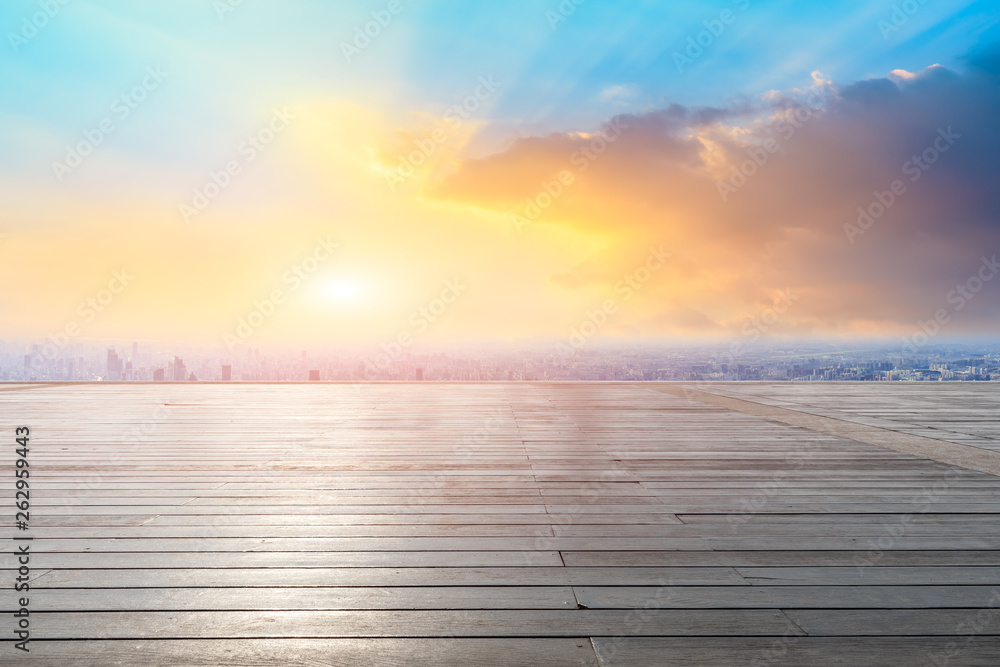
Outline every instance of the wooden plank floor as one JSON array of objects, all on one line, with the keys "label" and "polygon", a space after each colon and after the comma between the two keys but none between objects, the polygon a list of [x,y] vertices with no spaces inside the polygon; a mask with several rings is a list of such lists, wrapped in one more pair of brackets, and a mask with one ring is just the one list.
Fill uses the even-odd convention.
[{"label": "wooden plank floor", "polygon": [[[847,387],[696,385],[701,390],[810,414],[850,414],[872,432],[862,442],[634,384],[594,383],[448,384],[102,384],[5,386],[0,391],[0,422],[13,451],[14,427],[31,426],[31,654],[1,645],[0,664],[89,665],[441,664],[600,665],[1000,665],[1000,477],[871,444],[889,422],[944,443],[974,444],[991,457],[1000,384],[961,390],[864,383]],[[2,635],[11,638],[16,569],[11,528],[4,529]],[[6,527],[14,523],[12,501],[3,506]]]},{"label": "wooden plank floor", "polygon": [[1000,451],[1000,393],[994,383],[972,382],[913,382],[894,384],[879,394],[880,400],[873,402],[867,400],[867,392],[856,390],[857,383],[817,383],[798,384],[778,383],[722,383],[705,385],[704,390],[805,412],[848,420],[898,431],[996,451]]}]

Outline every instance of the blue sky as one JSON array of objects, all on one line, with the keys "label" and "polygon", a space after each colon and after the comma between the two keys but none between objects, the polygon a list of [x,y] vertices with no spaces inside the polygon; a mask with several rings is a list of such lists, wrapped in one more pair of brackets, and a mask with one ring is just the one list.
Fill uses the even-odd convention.
[{"label": "blue sky", "polygon": [[[391,335],[398,322],[446,279],[463,274],[480,287],[439,331],[458,337],[556,336],[601,298],[651,245],[678,243],[676,272],[638,297],[607,333],[631,337],[731,333],[791,285],[810,295],[782,325],[789,334],[840,333],[870,336],[910,330],[930,305],[924,294],[944,294],[981,259],[971,256],[997,236],[985,185],[995,175],[986,151],[995,141],[996,69],[987,64],[999,41],[1000,1],[805,2],[745,0],[688,3],[540,0],[487,3],[390,0],[327,2],[316,0],[10,0],[0,6],[0,233],[6,234],[0,276],[27,281],[27,291],[0,296],[0,309],[24,313],[25,333],[58,325],[83,290],[123,263],[141,264],[151,273],[130,292],[136,303],[95,325],[130,338],[138,325],[215,340],[267,284],[261,265],[279,271],[332,226],[349,254],[310,303],[275,325],[275,336],[310,331],[323,336],[344,316],[358,339]],[[841,228],[939,128],[962,121],[964,141],[858,246],[847,243]],[[732,202],[720,207],[716,184],[745,161],[747,148],[772,133],[786,111],[778,101],[819,86],[831,101]],[[512,236],[509,221],[603,125],[615,116],[631,119],[634,128],[541,217],[528,236]],[[193,225],[178,213],[276,112],[288,108],[295,119],[259,160],[238,164],[243,172]],[[56,164],[96,126],[110,119],[115,127],[78,169],[62,179]],[[447,122],[448,108],[474,94],[485,79],[498,85],[459,126]],[[400,163],[436,130],[445,132],[429,160],[404,179]],[[115,116],[115,102],[144,84],[150,71],[165,72],[126,119]],[[969,331],[992,327],[991,297],[977,300]],[[368,294],[366,308],[323,302],[323,294]],[[343,49],[365,28],[378,33],[347,57]],[[698,107],[716,108],[713,124],[694,122]],[[967,57],[974,52],[988,53],[977,70]]]},{"label": "blue sky", "polygon": [[[561,5],[554,0],[510,3],[402,2],[403,9],[363,53],[347,64],[338,46],[388,3],[246,0],[220,19],[212,0],[182,0],[145,2],[69,0],[37,35],[15,53],[9,42],[0,52],[0,73],[5,83],[0,110],[76,128],[86,112],[95,112],[152,61],[172,67],[174,95],[191,106],[220,110],[219,101],[237,106],[288,88],[306,88],[413,108],[435,109],[461,96],[479,76],[491,74],[506,84],[503,96],[491,111],[493,119],[543,131],[591,127],[612,113],[675,102],[687,105],[721,105],[734,98],[806,85],[814,69],[840,82],[876,77],[897,68],[916,71],[936,62],[954,68],[998,17],[998,2],[925,2],[895,31],[885,32],[878,21],[891,21],[895,2],[802,2],[753,0],[687,3],[639,2],[627,4],[586,0],[552,28],[549,20]],[[733,18],[684,71],[679,71],[673,58],[726,10]],[[37,2],[15,0],[0,5],[0,23],[5,33],[18,33],[23,18],[39,11]],[[601,91],[623,86],[623,95],[602,101]]]}]

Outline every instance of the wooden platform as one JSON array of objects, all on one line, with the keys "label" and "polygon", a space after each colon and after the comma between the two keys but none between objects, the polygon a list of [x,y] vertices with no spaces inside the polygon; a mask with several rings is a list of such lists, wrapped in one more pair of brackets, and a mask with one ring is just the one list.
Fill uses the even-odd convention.
[{"label": "wooden platform", "polygon": [[[1000,665],[1000,477],[983,472],[999,457],[997,420],[1000,386],[813,385],[515,384],[98,384],[83,385],[8,385],[0,388],[0,416],[8,447],[5,522],[13,526],[14,427],[31,426],[31,653],[1,645],[0,664],[79,665],[494,665]],[[11,639],[15,606],[13,537],[26,534],[4,530],[1,636]],[[948,465],[949,446],[958,446],[968,465]]]}]

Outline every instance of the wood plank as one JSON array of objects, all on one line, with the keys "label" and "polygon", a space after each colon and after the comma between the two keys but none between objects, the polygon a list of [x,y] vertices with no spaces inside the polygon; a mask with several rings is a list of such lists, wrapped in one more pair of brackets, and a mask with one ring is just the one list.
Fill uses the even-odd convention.
[{"label": "wood plank", "polygon": [[668,609],[732,609],[765,608],[826,609],[873,607],[888,609],[961,608],[975,608],[988,606],[998,592],[995,586],[940,586],[930,585],[908,586],[880,586],[867,584],[862,586],[726,586],[604,587],[582,586],[573,588],[579,604],[590,609],[622,609],[645,608]]},{"label": "wood plank", "polygon": [[621,586],[678,585],[707,586],[726,585],[731,586],[750,585],[734,569],[726,567],[636,567],[551,567],[533,566],[511,567],[366,567],[338,568],[326,566],[303,568],[288,567],[252,568],[235,567],[200,569],[186,567],[163,569],[49,569],[31,585],[36,590],[71,588],[94,589],[102,588],[131,589],[154,587],[168,588],[185,587],[213,589],[231,588],[347,586],[361,587],[528,586],[569,586],[592,585]]},{"label": "wood plank", "polygon": [[965,667],[994,667],[1000,651],[1000,637],[856,637],[825,638],[788,636],[777,638],[755,638],[751,637],[699,639],[677,638],[593,637],[593,643],[602,667],[630,667],[634,665],[660,665],[674,667],[729,667],[733,665],[772,665],[776,667],[801,667],[805,665],[895,665],[904,666],[934,664],[928,659],[937,658],[937,664],[961,665]]},{"label": "wood plank", "polygon": [[[522,566],[559,567],[562,563],[559,553],[554,551],[466,551],[326,552],[322,551],[308,552],[258,551],[252,552],[188,552],[173,553],[141,552],[128,553],[112,552],[39,554],[35,562],[38,567],[65,569],[93,568],[97,569],[120,568],[155,569],[193,568],[339,567],[487,567]],[[10,570],[14,558],[13,554],[0,554],[2,561]]]},{"label": "wood plank", "polygon": [[[410,536],[406,537],[322,537],[242,538],[200,537],[196,542],[179,538],[120,538],[101,540],[77,538],[68,539],[50,538],[34,542],[33,551],[39,554],[61,554],[82,553],[97,554],[154,552],[166,556],[177,554],[213,552],[289,552],[300,553],[317,552],[335,554],[342,552],[363,552],[389,554],[397,552],[524,552],[529,554],[562,549],[627,550],[633,549],[678,550],[707,550],[711,548],[706,541],[696,538],[673,537],[629,538],[585,538],[544,536],[538,537],[488,537],[470,536],[464,537]],[[13,552],[0,555],[0,567],[11,567],[14,556]]]},{"label": "wood plank", "polygon": [[459,665],[471,667],[493,667],[501,655],[505,665],[520,667],[598,667],[589,638],[508,639],[484,638],[409,638],[325,639],[286,639],[136,640],[38,641],[31,644],[30,663],[36,665],[90,667],[142,664],[151,667],[173,667],[181,664],[192,667],[269,667],[280,664],[353,666],[378,664],[388,667]]},{"label": "wood plank", "polygon": [[902,432],[828,417],[750,401],[740,398],[730,398],[714,393],[700,391],[691,387],[672,387],[661,385],[650,389],[705,401],[731,409],[780,421],[784,423],[883,447],[956,466],[1000,476],[1000,453],[972,446]]},{"label": "wood plank", "polygon": [[601,628],[621,636],[777,636],[802,633],[778,610],[642,610],[576,610],[569,611],[522,610],[406,611],[333,611],[145,612],[57,612],[41,614],[32,620],[33,635],[38,640],[63,639],[178,639],[291,637],[314,638],[365,637],[580,637],[596,635]]},{"label": "wood plank", "polygon": [[995,586],[1000,584],[1000,567],[969,567],[951,566],[929,567],[884,567],[879,560],[876,565],[867,566],[862,563],[855,567],[786,567],[782,568],[738,567],[737,572],[753,585],[765,586],[774,585],[852,585],[857,586],[882,584],[889,585],[923,584],[956,585],[980,585]]},{"label": "wood plank", "polygon": [[[799,426],[626,383],[267,385],[156,385],[99,383],[0,393],[0,410],[32,424],[32,626],[37,640],[31,647],[39,664],[179,663],[200,650],[207,665],[300,660],[305,663],[492,664],[587,664],[600,651],[605,664],[884,664],[887,656],[914,665],[961,636],[960,619],[1000,613],[1000,602],[990,597],[1000,584],[1000,478],[849,437],[877,434],[896,443],[940,431],[939,441],[987,450],[1000,442],[1000,384],[974,395],[932,388],[711,385],[724,399],[802,414]],[[950,664],[994,664],[998,646],[985,631]],[[850,433],[823,432],[824,419],[849,421]],[[15,564],[10,550],[0,550],[0,563],[9,577]]]},{"label": "wood plank", "polygon": [[65,515],[56,517],[45,515],[32,516],[32,526],[74,526],[123,525],[202,526],[340,526],[363,525],[558,525],[592,523],[641,524],[645,525],[678,524],[682,523],[672,514],[662,513],[629,515],[593,514],[589,513],[585,516],[579,514],[509,513],[501,514],[485,513],[473,514],[465,513],[451,514],[420,513],[416,514],[294,514],[186,515],[135,515],[135,519],[112,514],[88,515]]},{"label": "wood plank", "polygon": [[[353,586],[349,587],[299,587],[294,589],[267,587],[241,588],[149,588],[131,591],[123,596],[120,588],[56,589],[36,589],[31,612],[89,611],[178,611],[313,610],[449,610],[530,609],[576,609],[578,603],[570,587],[534,586],[416,587]],[[13,607],[2,611],[17,612]]]},{"label": "wood plank", "polygon": [[756,551],[690,552],[638,551],[623,552],[603,551],[561,552],[563,560],[569,567],[595,567],[718,566],[800,567],[807,566],[836,567],[856,567],[866,564],[903,567],[920,566],[1000,566],[1000,551],[934,551],[930,550],[900,551],[887,550],[874,553],[870,551],[805,551],[779,550],[773,549]]},{"label": "wood plank", "polygon": [[984,607],[964,609],[871,609],[825,610],[794,609],[786,610],[786,615],[811,636],[872,636],[877,635],[894,636],[942,636],[967,637],[971,634],[977,636],[1000,636],[1000,604],[995,590],[991,602]]}]

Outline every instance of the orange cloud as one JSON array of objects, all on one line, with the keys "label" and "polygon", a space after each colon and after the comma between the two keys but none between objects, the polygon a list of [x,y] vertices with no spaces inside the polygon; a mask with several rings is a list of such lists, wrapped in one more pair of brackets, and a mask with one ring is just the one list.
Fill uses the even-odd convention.
[{"label": "orange cloud", "polygon": [[[974,71],[961,76],[936,65],[914,75],[897,70],[889,77],[838,87],[817,73],[811,86],[786,94],[770,92],[760,102],[723,109],[690,109],[675,105],[653,112],[615,117],[593,135],[571,132],[519,139],[501,153],[460,162],[460,168],[427,188],[436,200],[472,205],[504,215],[523,215],[532,202],[544,201],[534,225],[570,229],[606,240],[601,247],[568,269],[550,272],[549,283],[560,290],[597,294],[609,288],[643,246],[664,243],[674,254],[673,266],[650,285],[630,308],[644,331],[665,335],[730,330],[769,305],[773,294],[792,288],[802,295],[774,329],[797,333],[886,335],[910,330],[918,319],[928,317],[952,289],[978,267],[981,254],[1000,251],[997,200],[983,197],[996,175],[995,156],[1000,144],[992,126],[1000,108],[1000,88],[994,74]],[[896,181],[906,183],[887,211],[857,239],[850,234],[860,212]],[[963,326],[975,331],[995,323],[1000,287],[963,312]],[[546,200],[546,185],[564,171],[572,174],[573,183]]]}]

